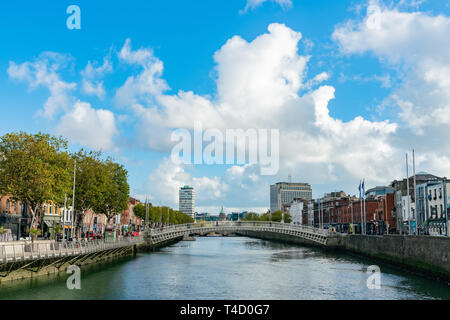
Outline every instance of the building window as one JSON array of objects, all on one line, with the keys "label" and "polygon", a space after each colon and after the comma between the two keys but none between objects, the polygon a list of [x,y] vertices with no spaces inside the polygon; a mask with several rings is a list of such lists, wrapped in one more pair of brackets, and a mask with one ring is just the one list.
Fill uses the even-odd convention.
[{"label": "building window", "polygon": [[6,212],[9,213],[10,209],[10,201],[11,200],[7,199],[6,204]]}]

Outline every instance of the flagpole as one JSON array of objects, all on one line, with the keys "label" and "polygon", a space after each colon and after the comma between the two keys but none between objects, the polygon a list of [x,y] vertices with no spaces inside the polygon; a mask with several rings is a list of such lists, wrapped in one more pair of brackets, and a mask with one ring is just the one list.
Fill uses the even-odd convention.
[{"label": "flagpole", "polygon": [[323,199],[321,199],[320,202],[320,222],[321,220],[320,226],[321,224],[320,228],[323,229]]},{"label": "flagpole", "polygon": [[366,235],[367,229],[367,223],[366,206],[365,189],[365,179],[363,179],[362,189],[363,193],[364,212],[363,216],[364,218],[364,232]]},{"label": "flagpole", "polygon": [[415,207],[414,211],[415,225],[415,235],[418,235],[418,205],[416,195],[416,182],[415,163],[415,151],[414,149],[412,150],[413,154],[413,164],[414,188],[414,199]]},{"label": "flagpole", "polygon": [[359,198],[360,214],[361,217],[360,222],[361,234],[363,234],[363,213],[361,192],[361,186],[362,188],[361,179],[360,182],[358,189],[359,189]]},{"label": "flagpole", "polygon": [[408,155],[406,152],[406,167],[407,185],[407,190],[408,208],[408,224],[409,222],[408,229],[408,234],[411,235],[411,199],[409,189],[409,181],[408,162]]},{"label": "flagpole", "polygon": [[321,230],[322,226],[321,213],[321,199],[319,199],[319,227]]}]

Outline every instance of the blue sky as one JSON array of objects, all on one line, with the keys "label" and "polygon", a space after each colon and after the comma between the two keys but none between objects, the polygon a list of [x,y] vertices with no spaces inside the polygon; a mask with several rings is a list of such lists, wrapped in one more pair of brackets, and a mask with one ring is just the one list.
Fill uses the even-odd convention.
[{"label": "blue sky", "polygon": [[[43,131],[66,136],[74,149],[84,147],[103,150],[127,166],[132,195],[139,197],[149,194],[155,204],[164,203],[177,207],[177,188],[185,184],[193,184],[197,191],[196,205],[199,211],[217,213],[222,205],[231,210],[263,210],[269,206],[269,185],[290,175],[296,180],[311,182],[315,196],[339,189],[355,195],[360,178],[366,178],[368,186],[386,183],[403,175],[403,154],[414,147],[418,152],[418,169],[444,176],[450,174],[449,148],[442,141],[449,129],[448,83],[450,78],[448,37],[450,9],[446,1],[344,1],[302,0],[167,1],[99,1],[18,1],[0,4],[0,35],[3,44],[0,53],[1,134],[21,130],[32,132]],[[191,113],[199,111],[197,119],[223,130],[235,124],[221,109],[230,104],[234,114],[245,118],[240,128],[280,128],[280,170],[276,176],[261,176],[253,166],[214,165],[178,166],[170,162],[171,145],[167,143],[168,133],[177,128],[192,129]],[[292,83],[279,91],[267,92],[257,80],[262,77],[269,83],[289,71],[301,76],[301,84]],[[68,30],[66,8],[74,3],[81,8],[81,30]],[[234,100],[238,83],[245,95]],[[380,23],[374,28],[366,28],[371,18]],[[241,74],[248,74],[253,81],[241,82]],[[135,84],[126,88],[125,83],[131,76]],[[145,53],[147,58],[140,61],[135,53]],[[243,40],[241,50],[231,46]],[[304,66],[297,64],[303,57],[308,60]],[[328,115],[318,117],[324,106]],[[210,117],[218,111],[217,123]],[[269,109],[261,109],[267,101]],[[273,51],[273,60],[266,57]]]}]

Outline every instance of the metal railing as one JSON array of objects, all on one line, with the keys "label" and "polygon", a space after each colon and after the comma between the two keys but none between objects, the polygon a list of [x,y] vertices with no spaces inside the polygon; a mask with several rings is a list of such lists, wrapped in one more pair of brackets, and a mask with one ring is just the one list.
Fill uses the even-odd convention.
[{"label": "metal railing", "polygon": [[247,221],[237,221],[233,222],[229,221],[217,221],[213,222],[205,222],[188,224],[169,226],[154,229],[150,229],[150,235],[152,236],[160,234],[169,233],[177,231],[201,231],[202,229],[207,230],[212,229],[210,228],[223,229],[229,227],[236,227],[239,229],[271,229],[275,230],[278,229],[287,230],[308,232],[325,236],[329,235],[329,231],[324,229],[315,228],[310,226],[289,224],[285,223],[273,222]]},{"label": "metal railing", "polygon": [[130,246],[144,241],[142,236],[136,237],[126,237],[118,239],[113,242],[108,242],[104,240],[74,241],[54,242],[56,241],[16,241],[0,244],[0,262],[2,263],[32,260],[46,258],[51,258],[80,255],[118,248]]}]

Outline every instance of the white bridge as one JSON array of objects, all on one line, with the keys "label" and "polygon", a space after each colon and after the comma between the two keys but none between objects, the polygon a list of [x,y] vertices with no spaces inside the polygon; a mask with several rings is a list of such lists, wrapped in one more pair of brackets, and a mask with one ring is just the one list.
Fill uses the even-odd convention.
[{"label": "white bridge", "polygon": [[228,234],[237,234],[250,232],[267,233],[271,233],[287,235],[295,237],[321,245],[326,245],[328,237],[328,230],[319,229],[308,226],[287,224],[274,222],[262,222],[243,221],[239,222],[206,222],[193,224],[179,225],[172,226],[160,229],[151,229],[148,237],[151,244],[156,245],[164,242],[181,238],[185,236],[200,235],[206,235],[211,233]]}]

